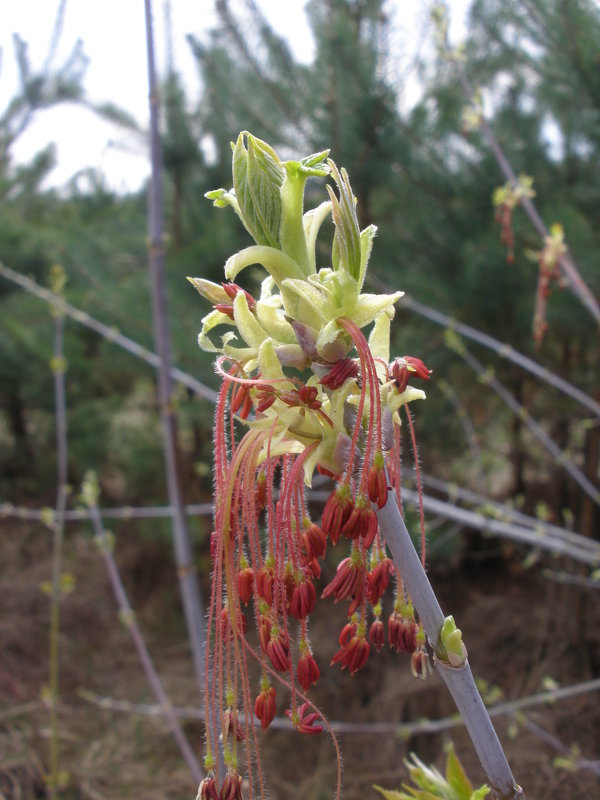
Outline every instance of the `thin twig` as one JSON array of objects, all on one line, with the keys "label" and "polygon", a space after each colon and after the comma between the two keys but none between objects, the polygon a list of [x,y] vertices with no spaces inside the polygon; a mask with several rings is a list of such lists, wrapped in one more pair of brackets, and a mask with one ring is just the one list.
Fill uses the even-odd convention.
[{"label": "thin twig", "polygon": [[[68,464],[64,345],[64,318],[62,314],[54,312],[54,337],[52,367],[53,375],[55,406],[57,458],[57,500],[53,523],[53,535],[51,597],[49,643],[49,700],[50,722],[50,746],[49,773],[47,777],[48,792],[51,798],[57,797],[61,781],[59,762],[60,757],[57,709],[59,694],[59,668],[60,660],[59,645],[60,623],[60,606],[63,593],[62,578],[62,563],[65,513],[67,494],[67,476]],[[62,282],[59,277],[56,284],[62,286]]]},{"label": "thin twig", "polygon": [[[405,723],[385,722],[355,722],[331,721],[330,725],[335,732],[346,735],[371,735],[392,734],[404,739],[419,734],[431,734],[463,726],[463,719],[457,714],[447,717],[433,720],[425,719]],[[488,708],[489,717],[497,717],[513,714],[524,709],[559,702],[583,694],[600,691],[600,678],[566,687],[549,690],[526,697],[493,705]],[[139,704],[102,696],[88,690],[81,689],[77,692],[82,699],[106,709],[125,713],[160,716],[165,712],[159,705]],[[176,717],[183,719],[205,720],[204,709],[192,707],[175,707],[170,709]],[[293,727],[288,717],[276,717],[270,725],[274,728],[292,731]],[[253,724],[258,727],[260,723],[257,719],[253,719]]]},{"label": "thin twig", "polygon": [[205,623],[204,612],[184,509],[179,471],[177,423],[173,400],[173,382],[171,376],[172,367],[166,290],[162,187],[162,153],[159,130],[159,100],[155,66],[151,0],[145,0],[146,40],[149,90],[151,171],[149,206],[149,267],[151,283],[153,331],[155,347],[159,360],[157,368],[158,389],[169,505],[173,508],[172,524],[174,548],[184,612],[191,646],[195,672],[198,688],[202,692],[204,681]]},{"label": "thin twig", "polygon": [[[141,360],[156,368],[160,365],[160,359],[158,355],[120,332],[115,328],[98,321],[87,313],[65,301],[62,297],[39,285],[31,279],[11,269],[0,262],[0,275],[23,288],[27,292],[36,296],[84,326],[94,331],[104,338],[110,341]],[[177,367],[170,367],[170,375],[174,380],[193,391],[197,395],[214,403],[218,393]]]},{"label": "thin twig", "polygon": [[104,560],[113,593],[117,602],[120,620],[129,631],[140,660],[149,683],[183,756],[196,782],[199,783],[203,776],[203,772],[189,743],[177,719],[157,673],[141,632],[116,565],[113,553],[112,542],[105,530],[95,498],[98,489],[91,475],[84,485],[83,497],[89,508],[97,544]]}]

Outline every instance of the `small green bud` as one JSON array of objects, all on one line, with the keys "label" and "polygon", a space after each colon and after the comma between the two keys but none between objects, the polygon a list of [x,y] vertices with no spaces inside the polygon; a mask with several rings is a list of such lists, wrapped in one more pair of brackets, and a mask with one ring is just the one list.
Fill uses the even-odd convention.
[{"label": "small green bud", "polygon": [[440,638],[441,648],[438,648],[438,657],[445,661],[454,667],[460,667],[467,661],[467,653],[466,648],[462,640],[462,634],[461,630],[457,628],[453,616],[449,615],[445,620],[440,632]]}]

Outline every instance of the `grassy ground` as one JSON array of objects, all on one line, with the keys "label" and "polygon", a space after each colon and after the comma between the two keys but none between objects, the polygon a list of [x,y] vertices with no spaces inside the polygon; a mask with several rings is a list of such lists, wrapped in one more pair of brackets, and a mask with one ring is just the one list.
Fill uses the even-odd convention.
[{"label": "grassy ground", "polygon": [[[69,772],[69,784],[60,796],[65,800],[180,800],[196,797],[193,783],[162,719],[101,707],[82,696],[82,690],[133,703],[154,703],[125,628],[120,626],[101,560],[88,534],[71,528],[66,541],[65,569],[76,577],[75,590],[63,602],[61,630],[61,702],[59,707],[61,767]],[[600,673],[600,605],[596,594],[543,579],[540,565],[525,571],[516,553],[491,541],[455,555],[451,562],[433,564],[430,575],[444,609],[453,613],[462,628],[474,672],[511,699],[541,691],[545,677],[565,685],[593,678]],[[27,800],[46,797],[44,781],[48,754],[48,712],[41,698],[47,678],[49,600],[40,587],[50,576],[50,535],[43,527],[1,522],[0,539],[0,798]],[[352,678],[336,669],[324,667],[334,652],[344,609],[322,600],[312,620],[312,642],[324,675],[313,695],[330,719],[365,722],[434,719],[453,714],[453,704],[436,675],[420,683],[411,678],[407,659],[385,651],[372,655],[365,669]],[[527,727],[532,722],[589,760],[600,757],[600,704],[596,693],[527,710],[527,716],[497,718],[496,726],[514,772],[530,799],[590,800],[600,795],[600,780],[589,770],[557,768],[553,760],[561,754]],[[118,533],[116,557],[163,682],[174,705],[199,705],[195,688],[168,543],[143,541],[132,522]],[[444,734],[420,735],[403,740],[391,734],[342,735],[345,799],[376,798],[372,783],[394,788],[407,778],[403,760],[412,750],[442,768],[444,740],[451,736],[461,759],[475,783],[484,781],[466,733],[459,726]],[[317,800],[333,797],[334,751],[326,736],[302,737],[288,730],[271,730],[262,736],[264,764],[272,799]],[[197,753],[202,754],[202,724],[191,719],[184,727]]]}]

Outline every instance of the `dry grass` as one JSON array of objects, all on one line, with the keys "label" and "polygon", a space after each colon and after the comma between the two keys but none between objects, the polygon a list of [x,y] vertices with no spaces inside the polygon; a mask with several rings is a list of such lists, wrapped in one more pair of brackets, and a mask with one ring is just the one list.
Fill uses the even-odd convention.
[{"label": "dry grass", "polygon": [[[74,532],[67,537],[65,568],[76,576],[76,589],[63,603],[61,633],[61,703],[59,708],[61,765],[70,775],[62,800],[173,800],[194,798],[196,789],[161,719],[111,711],[89,704],[76,693],[81,688],[132,702],[153,702],[126,631],[118,623],[114,604],[96,549],[87,534]],[[503,559],[493,569],[489,562],[466,564],[450,573],[434,570],[432,579],[444,607],[452,610],[463,628],[475,673],[500,686],[507,699],[539,691],[546,675],[565,685],[592,678],[600,665],[600,616],[597,596],[547,582],[534,572],[524,572],[515,559]],[[29,800],[45,797],[44,778],[48,748],[48,713],[40,697],[47,675],[48,599],[39,587],[49,576],[50,541],[47,530],[2,522],[0,576],[0,799]],[[133,525],[125,538],[122,534],[115,553],[163,682],[174,704],[189,705],[198,701],[167,545],[141,543]],[[452,702],[436,677],[422,684],[411,679],[406,660],[385,651],[372,657],[363,671],[354,677],[326,668],[314,696],[330,718],[357,721],[404,721],[453,714]],[[318,800],[332,797],[335,774],[333,750],[325,737],[301,737],[288,731],[273,730],[262,736],[264,765],[273,799]],[[417,735],[407,742],[391,735],[347,735],[342,738],[346,800],[376,798],[372,783],[397,788],[406,776],[402,761],[411,750],[442,767],[444,735]],[[557,753],[521,724],[504,717],[496,723],[516,776],[526,789],[528,800],[559,797],[563,800],[589,800],[600,795],[600,781],[591,772],[559,770],[552,765]],[[584,758],[597,758],[600,738],[600,704],[593,694],[527,711],[527,717],[569,746],[578,745]],[[324,602],[313,619],[312,642],[323,666],[334,652],[344,609]],[[459,727],[451,732],[458,752],[474,781],[484,781],[466,734]],[[196,751],[202,753],[202,726],[190,721],[185,729]]]}]

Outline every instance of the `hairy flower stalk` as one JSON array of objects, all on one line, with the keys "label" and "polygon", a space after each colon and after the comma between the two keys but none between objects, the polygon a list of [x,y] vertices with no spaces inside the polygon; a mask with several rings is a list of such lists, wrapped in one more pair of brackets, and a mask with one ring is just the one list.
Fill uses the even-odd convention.
[{"label": "hairy flower stalk", "polygon": [[[268,728],[281,702],[290,702],[286,713],[298,732],[313,736],[329,725],[305,694],[320,678],[319,656],[310,647],[308,629],[318,596],[347,604],[348,621],[339,635],[339,649],[329,657],[352,675],[364,666],[372,650],[382,650],[387,628],[390,647],[412,653],[412,673],[424,678],[429,670],[426,634],[406,592],[407,580],[389,556],[377,516],[389,506],[389,496],[400,497],[400,408],[426,395],[411,382],[428,380],[431,372],[417,357],[407,356],[390,361],[390,324],[400,292],[388,295],[362,293],[375,227],[360,231],[349,177],[321,152],[297,161],[281,161],[270,145],[243,131],[233,147],[233,190],[219,189],[207,195],[217,207],[231,206],[256,243],[228,258],[222,285],[199,278],[189,279],[213,308],[204,318],[198,344],[216,355],[216,370],[222,378],[215,419],[215,513],[211,546],[213,573],[209,616],[210,646],[206,664],[207,778],[200,797],[241,797],[243,774],[244,797],[265,796],[255,727]],[[310,519],[305,494],[315,470],[336,480],[320,521]],[[306,179],[333,177],[334,187],[326,186],[330,198],[308,212],[302,211]],[[335,224],[330,263],[317,269],[316,242],[320,227],[329,216]],[[337,572],[323,588],[316,590],[328,541],[338,554]],[[239,273],[257,263],[268,273],[257,290],[237,284]],[[386,627],[381,618],[391,583],[395,588],[392,616]],[[215,754],[221,742],[227,774],[219,774]],[[254,617],[258,647],[251,644],[250,620]],[[460,658],[462,643],[453,635],[454,658]],[[338,762],[337,798],[341,793],[339,749],[334,741]]]}]

